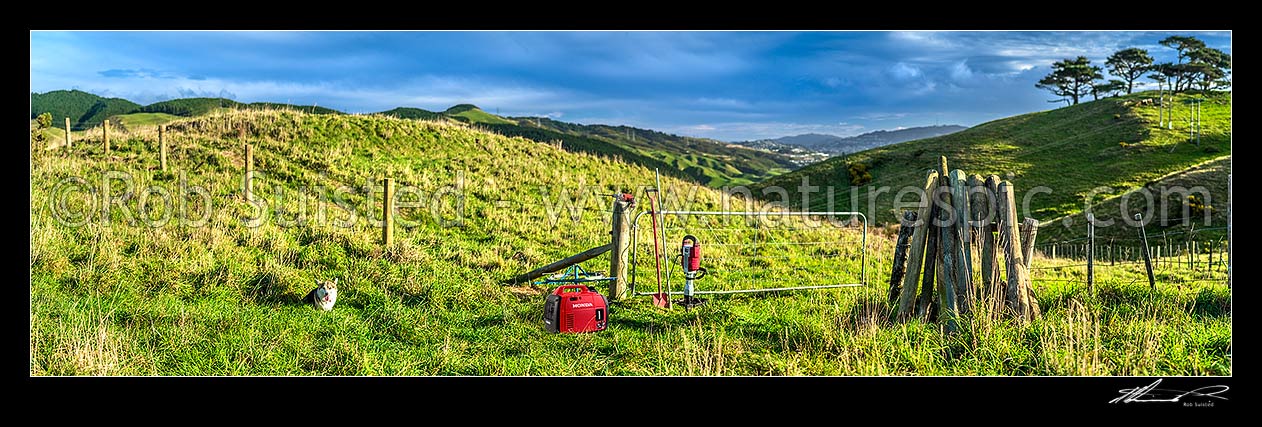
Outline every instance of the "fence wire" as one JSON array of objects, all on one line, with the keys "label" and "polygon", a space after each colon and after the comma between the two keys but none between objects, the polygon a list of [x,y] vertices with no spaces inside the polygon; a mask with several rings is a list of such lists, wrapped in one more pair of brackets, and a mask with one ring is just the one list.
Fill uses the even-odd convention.
[{"label": "fence wire", "polygon": [[[701,266],[707,270],[704,277],[693,282],[697,291],[716,292],[753,292],[789,288],[850,285],[862,285],[863,232],[861,227],[848,225],[849,221],[816,220],[808,217],[789,217],[777,218],[666,214],[662,216],[657,239],[662,254],[661,269],[664,291],[682,292],[685,280],[680,254],[683,237],[689,234],[698,240],[701,248]],[[657,292],[657,266],[654,257],[653,217],[639,219],[634,228],[636,246],[633,263],[635,291],[640,294]],[[768,213],[767,217],[777,217],[777,213]]]}]

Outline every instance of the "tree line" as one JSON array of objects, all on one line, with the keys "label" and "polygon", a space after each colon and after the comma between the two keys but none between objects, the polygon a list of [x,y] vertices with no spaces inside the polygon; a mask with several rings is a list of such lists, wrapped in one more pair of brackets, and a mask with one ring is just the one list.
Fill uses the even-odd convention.
[{"label": "tree line", "polygon": [[1105,80],[1101,67],[1092,65],[1090,60],[1084,56],[1058,61],[1052,64],[1052,72],[1035,84],[1037,88],[1044,89],[1061,98],[1049,102],[1065,102],[1070,105],[1076,104],[1088,94],[1097,99],[1122,93],[1132,94],[1136,81],[1144,77],[1154,80],[1161,88],[1176,92],[1197,89],[1205,91],[1230,87],[1231,56],[1221,50],[1209,47],[1202,41],[1192,36],[1170,36],[1160,41],[1160,45],[1176,50],[1176,62],[1156,63],[1144,48],[1127,48],[1115,52],[1106,59],[1105,64],[1111,76],[1117,78]]}]

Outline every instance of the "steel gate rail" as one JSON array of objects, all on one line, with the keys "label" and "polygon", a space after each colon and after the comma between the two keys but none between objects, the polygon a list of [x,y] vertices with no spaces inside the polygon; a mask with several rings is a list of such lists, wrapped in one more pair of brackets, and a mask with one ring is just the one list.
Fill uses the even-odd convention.
[{"label": "steel gate rail", "polygon": [[[867,249],[866,244],[868,229],[868,220],[862,212],[810,211],[762,212],[758,211],[674,211],[664,210],[659,213],[664,217],[668,215],[687,216],[742,216],[746,217],[757,216],[818,216],[829,217],[844,216],[859,217],[862,223],[861,264],[861,283],[836,284],[824,285],[752,289],[724,290],[709,291],[705,290],[696,290],[693,294],[732,294],[817,289],[866,286]],[[638,259],[638,241],[640,228],[639,220],[650,211],[640,211],[633,221],[631,276],[630,287],[634,295],[645,296],[655,294],[652,292],[640,292],[636,290]],[[682,291],[669,291],[670,269],[668,269],[666,277],[667,293],[671,295],[683,295]],[[664,247],[667,242],[662,242]]]}]

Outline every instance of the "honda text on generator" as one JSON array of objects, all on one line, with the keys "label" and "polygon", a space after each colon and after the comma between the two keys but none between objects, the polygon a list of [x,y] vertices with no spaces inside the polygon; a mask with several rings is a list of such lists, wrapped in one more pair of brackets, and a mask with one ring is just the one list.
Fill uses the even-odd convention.
[{"label": "honda text on generator", "polygon": [[607,327],[608,305],[606,298],[591,287],[584,285],[562,285],[545,298],[544,317],[545,328],[549,332],[564,332],[569,333],[594,332],[603,330]]},{"label": "honda text on generator", "polygon": [[681,263],[686,279],[684,291],[684,298],[677,303],[684,305],[685,309],[698,305],[703,304],[704,300],[693,296],[694,290],[694,280],[702,278],[706,275],[707,270],[700,267],[700,262],[701,250],[699,240],[694,236],[690,235],[686,235],[683,239],[681,246],[680,257]]}]

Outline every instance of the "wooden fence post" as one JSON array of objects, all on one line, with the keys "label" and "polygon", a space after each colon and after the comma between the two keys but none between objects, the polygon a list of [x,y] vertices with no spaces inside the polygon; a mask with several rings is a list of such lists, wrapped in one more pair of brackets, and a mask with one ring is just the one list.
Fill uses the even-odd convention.
[{"label": "wooden fence post", "polygon": [[984,217],[990,219],[981,226],[982,240],[982,245],[980,257],[983,291],[988,297],[993,316],[997,317],[1002,313],[1004,297],[1004,289],[1000,275],[996,237],[996,233],[991,230],[991,226],[998,215],[996,206],[997,188],[999,180],[998,176],[992,175],[985,179],[983,185],[985,189],[986,199],[982,208]]},{"label": "wooden fence post", "polygon": [[1017,318],[1024,322],[1035,319],[1039,314],[1036,303],[1030,294],[1028,270],[1023,259],[1023,254],[1016,216],[1015,198],[1012,184],[1007,181],[1000,183],[998,193],[999,203],[1001,241],[1008,243],[1004,246],[1008,277],[1008,283],[1006,297],[1009,307],[1014,309]]},{"label": "wooden fence post", "polygon": [[[940,308],[940,319],[945,318],[946,332],[954,332],[957,328],[956,320],[959,313],[956,288],[961,285],[958,281],[962,260],[959,254],[959,240],[956,234],[959,224],[950,220],[953,215],[951,207],[953,205],[951,200],[953,193],[950,189],[953,181],[950,176],[939,176],[939,184],[940,190],[943,194],[944,207],[940,209],[938,218],[942,225],[939,229],[939,258],[942,263],[938,276],[938,292]],[[945,156],[942,164],[945,172]]]},{"label": "wooden fence post", "polygon": [[160,169],[163,173],[167,171],[167,163],[166,146],[164,140],[164,125],[158,125],[158,140],[160,159]]},{"label": "wooden fence post", "polygon": [[1140,227],[1139,230],[1142,240],[1142,254],[1145,264],[1147,274],[1150,284],[1151,289],[1155,290],[1155,279],[1151,259],[1150,248],[1149,250],[1144,224],[1142,218],[1142,214],[1135,214],[1135,218],[1139,223]]},{"label": "wooden fence post", "polygon": [[72,148],[71,135],[71,129],[70,118],[66,116],[65,121],[65,147],[68,152]]},{"label": "wooden fence post", "polygon": [[[938,212],[941,207],[932,199],[937,195],[931,195],[930,200],[929,215],[921,225],[925,227],[925,262],[924,272],[920,280],[920,295],[916,300],[916,316],[927,320],[938,315],[938,311],[932,309],[936,307],[934,303],[934,283],[941,282],[938,278],[944,266],[939,255],[941,252],[938,247],[938,227],[935,223],[938,219]],[[938,187],[935,182],[934,192],[938,191]]]},{"label": "wooden fence post", "polygon": [[615,197],[613,208],[612,231],[612,252],[610,258],[610,274],[614,275],[614,280],[610,280],[609,299],[618,300],[626,297],[628,278],[628,250],[630,242],[630,221],[628,217],[628,209],[633,206],[633,202],[625,201]]},{"label": "wooden fence post", "polygon": [[954,282],[955,286],[957,308],[962,315],[970,312],[973,305],[974,288],[972,280],[971,233],[968,219],[970,210],[966,184],[967,180],[964,172],[959,169],[951,170],[949,177],[952,193],[952,203],[956,216],[952,234],[956,241],[956,258],[957,267],[955,271],[956,278]]},{"label": "wooden fence post", "polygon": [[1184,252],[1187,258],[1188,269],[1190,270],[1193,268],[1192,259],[1192,249],[1191,242],[1185,238],[1184,247]]},{"label": "wooden fence post", "polygon": [[1094,215],[1091,213],[1087,213],[1088,239],[1087,264],[1087,283],[1089,292],[1094,292],[1094,275],[1093,264],[1095,256],[1095,240]]},{"label": "wooden fence post", "polygon": [[104,120],[102,124],[103,142],[105,155],[108,157],[110,151],[109,136],[108,138],[109,120]]},{"label": "wooden fence post", "polygon": [[[939,283],[942,270],[939,243],[940,232],[938,231],[939,227],[935,224],[941,208],[936,202],[931,201],[932,205],[928,216],[922,226],[927,227],[926,234],[923,274],[920,286],[920,294],[916,303],[915,315],[926,320],[932,320],[936,318],[938,305],[933,304],[935,283]],[[938,188],[935,184],[934,193],[930,200],[935,200]]]},{"label": "wooden fence post", "polygon": [[931,220],[929,214],[933,205],[932,194],[937,185],[937,171],[929,171],[925,179],[923,202],[919,208],[917,216],[919,224],[914,230],[909,248],[907,271],[900,291],[898,316],[905,321],[911,315],[914,300],[916,296],[917,286],[926,249],[926,231],[930,228]]},{"label": "wooden fence post", "polygon": [[[1173,247],[1169,241],[1166,230],[1162,230],[1162,246],[1164,246],[1164,251],[1160,250],[1163,248],[1158,247],[1157,255],[1154,260],[1156,266],[1159,268],[1163,259],[1162,256],[1163,251],[1165,257],[1174,257],[1174,262],[1178,263],[1177,252],[1173,250]],[[1168,268],[1170,265],[1171,260],[1165,259]]]},{"label": "wooden fence post", "polygon": [[917,213],[914,211],[905,211],[900,226],[894,254],[892,270],[889,282],[888,296],[887,298],[891,308],[897,302],[903,279],[907,272],[907,263],[908,249],[911,237],[915,229],[915,222]]},{"label": "wooden fence post", "polygon": [[1196,265],[1199,264],[1199,258],[1200,260],[1199,251],[1199,243],[1193,240],[1191,243],[1192,249],[1192,261],[1193,259],[1192,270],[1197,271]]},{"label": "wooden fence post", "polygon": [[249,144],[245,144],[245,182],[243,187],[244,193],[243,195],[246,201],[252,201],[254,200],[252,192],[253,164],[253,147]]},{"label": "wooden fence post", "polygon": [[388,250],[393,244],[393,226],[394,196],[394,180],[391,178],[383,178],[382,182],[384,189],[383,210],[382,214],[383,224],[383,244]]},{"label": "wooden fence post", "polygon": [[1030,271],[1037,234],[1040,224],[1038,220],[1033,218],[1026,218],[1020,226],[1020,234],[1022,242],[1022,253],[1027,272]]}]

